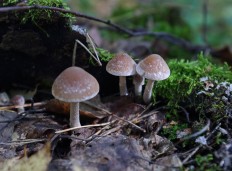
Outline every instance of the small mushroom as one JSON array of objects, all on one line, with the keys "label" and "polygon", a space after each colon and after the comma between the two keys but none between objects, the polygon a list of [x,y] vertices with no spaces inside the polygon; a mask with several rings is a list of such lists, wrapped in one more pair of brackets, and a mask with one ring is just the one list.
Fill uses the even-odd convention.
[{"label": "small mushroom", "polygon": [[118,53],[117,53],[114,58],[113,58],[107,63],[106,67],[106,71],[111,74],[117,76],[119,76],[119,83],[120,95],[123,96],[128,95],[128,92],[126,82],[126,76],[128,76],[135,75],[136,73],[136,69],[135,71],[136,65],[136,64],[134,60],[127,54],[122,52]]},{"label": "small mushroom", "polygon": [[55,98],[62,101],[66,102],[70,102],[70,126],[72,127],[81,126],[79,116],[79,102],[85,101],[90,99],[97,95],[99,91],[99,85],[96,79],[91,75],[87,72],[81,68],[73,66],[64,70],[55,80],[52,86],[52,93]]},{"label": "small mushroom", "polygon": [[16,95],[11,98],[11,103],[16,106],[18,106],[17,109],[18,113],[21,113],[25,111],[24,107],[25,101],[25,100],[24,96],[20,95]]},{"label": "small mushroom", "polygon": [[153,54],[151,55],[150,55],[138,63],[138,64],[136,68],[137,73],[142,76],[148,80],[144,91],[143,98],[143,99],[145,103],[149,103],[151,101],[152,91],[152,90],[154,83],[155,80],[162,80],[167,79],[170,75],[170,70],[167,64],[161,56],[157,54]]}]

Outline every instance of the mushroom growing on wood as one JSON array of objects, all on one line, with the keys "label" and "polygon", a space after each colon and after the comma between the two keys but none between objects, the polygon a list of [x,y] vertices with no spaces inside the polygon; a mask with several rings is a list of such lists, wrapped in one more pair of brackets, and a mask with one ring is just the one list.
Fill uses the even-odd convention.
[{"label": "mushroom growing on wood", "polygon": [[143,99],[145,103],[149,103],[151,101],[152,91],[152,90],[154,83],[155,80],[162,80],[167,79],[170,75],[170,70],[167,64],[161,56],[156,54],[151,54],[153,55],[150,55],[138,63],[137,67],[136,68],[137,73],[142,76],[148,80],[144,91],[143,98]]},{"label": "mushroom growing on wood", "polygon": [[122,52],[119,53],[117,53],[114,58],[113,58],[107,63],[106,67],[106,71],[111,74],[117,76],[119,76],[119,83],[120,95],[123,96],[128,95],[128,92],[126,82],[126,76],[136,75],[136,64],[134,60],[127,54]]},{"label": "mushroom growing on wood", "polygon": [[62,101],[66,102],[70,102],[70,126],[72,127],[81,126],[79,116],[79,102],[85,101],[90,99],[97,95],[99,91],[99,85],[96,79],[91,75],[87,72],[81,68],[73,66],[64,70],[55,80],[52,86],[52,93],[55,98]]}]

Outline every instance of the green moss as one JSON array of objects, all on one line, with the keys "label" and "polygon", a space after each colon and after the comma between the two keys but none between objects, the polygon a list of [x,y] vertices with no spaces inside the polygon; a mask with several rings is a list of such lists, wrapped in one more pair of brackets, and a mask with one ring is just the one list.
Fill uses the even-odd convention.
[{"label": "green moss", "polygon": [[19,0],[8,0],[3,2],[3,6],[8,6],[16,4],[18,1]]},{"label": "green moss", "polygon": [[104,62],[107,62],[113,58],[114,54],[113,54],[106,50],[101,48],[96,48],[97,51],[99,56],[100,60]]},{"label": "green moss", "polygon": [[163,135],[169,139],[170,140],[176,140],[177,138],[177,131],[182,131],[189,126],[186,124],[182,124],[178,123],[176,124],[169,124],[169,126],[167,127],[163,127],[162,132],[161,130],[161,135]]},{"label": "green moss", "polygon": [[224,169],[221,169],[219,165],[217,165],[214,161],[213,162],[214,158],[212,154],[209,154],[204,156],[202,155],[197,155],[195,159],[195,161],[198,167],[194,169],[201,171],[220,171]]},{"label": "green moss", "polygon": [[[69,14],[65,14],[48,10],[39,9],[41,10],[35,9],[31,9],[33,10],[29,10],[23,13],[17,14],[17,15],[21,21],[22,24],[24,24],[28,22],[31,22],[37,25],[39,25],[42,23],[47,24],[45,23],[50,23],[60,17],[66,19],[68,24],[73,18],[73,16]],[[36,5],[52,7],[57,7],[67,9],[69,9],[66,3],[61,0],[28,0],[25,5],[31,6]],[[18,2],[18,0],[8,0],[2,5],[5,6],[12,6],[17,4]]]},{"label": "green moss", "polygon": [[[96,50],[98,54],[99,58],[101,62],[107,62],[111,59],[113,58],[114,54],[113,54],[106,50],[101,48],[96,48]],[[89,63],[95,66],[96,64],[96,62],[93,58],[89,58]],[[94,51],[90,48],[89,50],[94,54],[95,54]]]},{"label": "green moss", "polygon": [[[202,53],[198,56],[198,60],[194,61],[180,60],[170,60],[168,64],[171,70],[171,74],[169,78],[163,81],[158,81],[153,90],[154,103],[158,97],[166,101],[171,110],[171,114],[176,114],[179,106],[183,106],[186,108],[196,107],[194,108],[199,109],[203,107],[205,112],[207,108],[206,104],[211,100],[210,107],[211,109],[216,107],[218,109],[226,106],[221,101],[218,104],[217,98],[220,93],[221,92],[217,92],[217,95],[213,99],[210,95],[211,91],[204,93],[201,95],[196,95],[200,92],[204,90],[205,86],[205,82],[200,81],[200,79],[207,76],[209,80],[214,80],[216,88],[216,82],[219,83],[225,81],[232,80],[232,72],[230,71],[230,67],[226,64],[219,66],[211,62],[208,57],[204,57]],[[215,91],[217,90],[215,87]]]}]

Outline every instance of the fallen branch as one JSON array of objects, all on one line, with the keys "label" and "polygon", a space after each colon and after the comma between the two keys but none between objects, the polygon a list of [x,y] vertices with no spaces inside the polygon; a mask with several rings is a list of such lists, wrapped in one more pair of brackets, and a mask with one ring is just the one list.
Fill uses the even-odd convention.
[{"label": "fallen branch", "polygon": [[133,37],[140,36],[153,36],[159,39],[161,39],[171,43],[182,47],[192,52],[206,51],[210,51],[211,50],[208,46],[204,46],[194,45],[192,43],[185,40],[165,32],[161,32],[141,31],[135,31],[128,29],[122,27],[113,23],[109,20],[105,20],[94,17],[77,12],[61,8],[55,7],[42,6],[38,5],[35,5],[31,6],[23,6],[1,7],[0,9],[0,13],[17,12],[32,10],[46,10],[57,11],[66,14],[71,14],[77,17],[83,18],[101,23],[108,25],[115,29],[128,35]]}]

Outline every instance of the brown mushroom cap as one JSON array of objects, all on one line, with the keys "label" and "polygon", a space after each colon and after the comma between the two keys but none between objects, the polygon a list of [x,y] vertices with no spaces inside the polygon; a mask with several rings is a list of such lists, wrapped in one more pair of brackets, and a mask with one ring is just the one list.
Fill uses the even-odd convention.
[{"label": "brown mushroom cap", "polygon": [[92,98],[98,94],[99,90],[99,85],[96,79],[91,75],[87,72],[81,68],[73,66],[66,69],[57,77],[52,86],[52,93],[55,98],[66,102],[79,102],[87,100]]},{"label": "brown mushroom cap", "polygon": [[153,80],[163,80],[169,77],[170,75],[170,70],[167,64],[161,56],[156,54],[151,54],[153,55],[150,55],[138,63],[137,67],[136,68],[137,73],[142,76],[148,79]]},{"label": "brown mushroom cap", "polygon": [[136,69],[135,71],[136,64],[134,60],[127,54],[125,53],[121,52],[117,54],[116,54],[114,58],[113,58],[107,63],[106,68],[107,72],[108,72],[113,75],[118,76],[127,76],[134,75],[136,73]]}]

